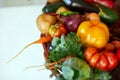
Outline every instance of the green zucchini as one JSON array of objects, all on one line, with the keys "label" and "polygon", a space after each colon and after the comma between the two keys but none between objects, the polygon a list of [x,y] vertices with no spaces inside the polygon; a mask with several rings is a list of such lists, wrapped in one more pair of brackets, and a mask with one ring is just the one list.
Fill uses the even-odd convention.
[{"label": "green zucchini", "polygon": [[64,6],[66,5],[62,2],[55,2],[57,3],[47,4],[42,8],[43,13],[44,12],[56,12],[57,9],[62,6]]},{"label": "green zucchini", "polygon": [[113,10],[107,7],[100,5],[101,6],[97,5],[98,6],[90,4],[86,2],[83,0],[63,0],[63,1],[69,9],[73,10],[74,12],[75,10],[79,12],[79,13],[83,13],[84,11],[84,13],[89,12],[95,12],[99,14],[101,21],[107,24],[107,25],[111,25],[118,21],[119,17],[119,15]]},{"label": "green zucchini", "polygon": [[104,6],[98,6],[100,10],[99,13],[99,14],[101,21],[105,22],[106,24],[111,25],[117,22],[119,18],[119,16],[116,12],[109,8]]}]

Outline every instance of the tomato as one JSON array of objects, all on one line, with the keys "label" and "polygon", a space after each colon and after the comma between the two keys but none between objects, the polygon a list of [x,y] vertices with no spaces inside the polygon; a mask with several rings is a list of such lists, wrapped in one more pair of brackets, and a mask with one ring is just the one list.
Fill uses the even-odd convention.
[{"label": "tomato", "polygon": [[59,37],[63,34],[67,35],[65,34],[67,34],[67,30],[66,29],[62,23],[56,23],[56,24],[51,26],[49,30],[49,34],[53,37]]},{"label": "tomato", "polygon": [[118,65],[118,59],[116,55],[112,52],[104,50],[98,50],[97,48],[93,47],[88,47],[85,51],[85,58],[92,67],[97,68],[104,71],[110,71],[117,67]]}]

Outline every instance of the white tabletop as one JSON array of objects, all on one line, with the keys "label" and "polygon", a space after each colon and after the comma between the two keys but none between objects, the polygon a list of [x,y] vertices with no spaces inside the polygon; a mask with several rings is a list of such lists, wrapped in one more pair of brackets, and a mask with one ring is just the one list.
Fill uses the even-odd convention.
[{"label": "white tabletop", "polygon": [[[29,70],[24,70],[26,67],[40,65],[44,64],[43,51],[41,44],[33,45],[28,48],[22,52],[23,53],[11,62],[8,64],[5,63],[11,58],[16,55],[17,52],[21,49],[27,44],[39,38],[40,33],[36,26],[36,19],[39,14],[41,14],[41,10],[44,5],[45,4],[41,4],[39,5],[34,5],[18,6],[14,6],[0,7],[0,80],[54,80],[52,77],[52,79],[49,77],[50,73],[51,72],[47,70],[43,70],[37,71],[41,68],[40,67],[28,69]],[[32,0],[28,0],[30,1]]]}]

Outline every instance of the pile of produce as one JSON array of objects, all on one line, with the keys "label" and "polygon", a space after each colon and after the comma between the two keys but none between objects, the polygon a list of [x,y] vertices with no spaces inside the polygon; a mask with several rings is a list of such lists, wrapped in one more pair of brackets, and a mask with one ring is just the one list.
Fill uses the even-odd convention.
[{"label": "pile of produce", "polygon": [[[110,0],[47,0],[47,1],[46,5],[45,5],[42,10],[44,12],[40,14],[37,18],[36,23],[37,21],[37,26],[41,33],[41,37],[38,40],[27,45],[24,49],[29,46],[33,44],[40,43],[42,44],[44,51],[44,56],[46,61],[45,65],[46,69],[47,69],[51,70],[52,74],[49,76],[54,76],[57,78],[54,80],[120,80],[120,46],[120,16],[118,8],[119,4],[115,5],[120,1]],[[16,57],[17,56],[13,57],[10,61]],[[23,51],[21,51],[17,54],[19,54]]]}]

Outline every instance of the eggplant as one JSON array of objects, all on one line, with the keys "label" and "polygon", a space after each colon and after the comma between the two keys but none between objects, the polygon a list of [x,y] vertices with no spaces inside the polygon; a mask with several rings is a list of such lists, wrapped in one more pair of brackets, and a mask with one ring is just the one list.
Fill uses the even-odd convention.
[{"label": "eggplant", "polygon": [[102,5],[97,5],[97,6],[86,2],[83,0],[63,0],[63,1],[68,8],[73,11],[78,12],[82,14],[91,12],[95,12],[99,14],[101,21],[107,24],[107,25],[111,25],[115,23],[119,20],[119,16],[115,11],[110,8],[106,7]]},{"label": "eggplant", "polygon": [[99,8],[95,7],[96,6],[89,4],[91,3],[88,3],[83,0],[63,0],[64,4],[65,3],[68,8],[70,8],[70,10],[77,11],[81,13],[90,12],[99,12]]}]

